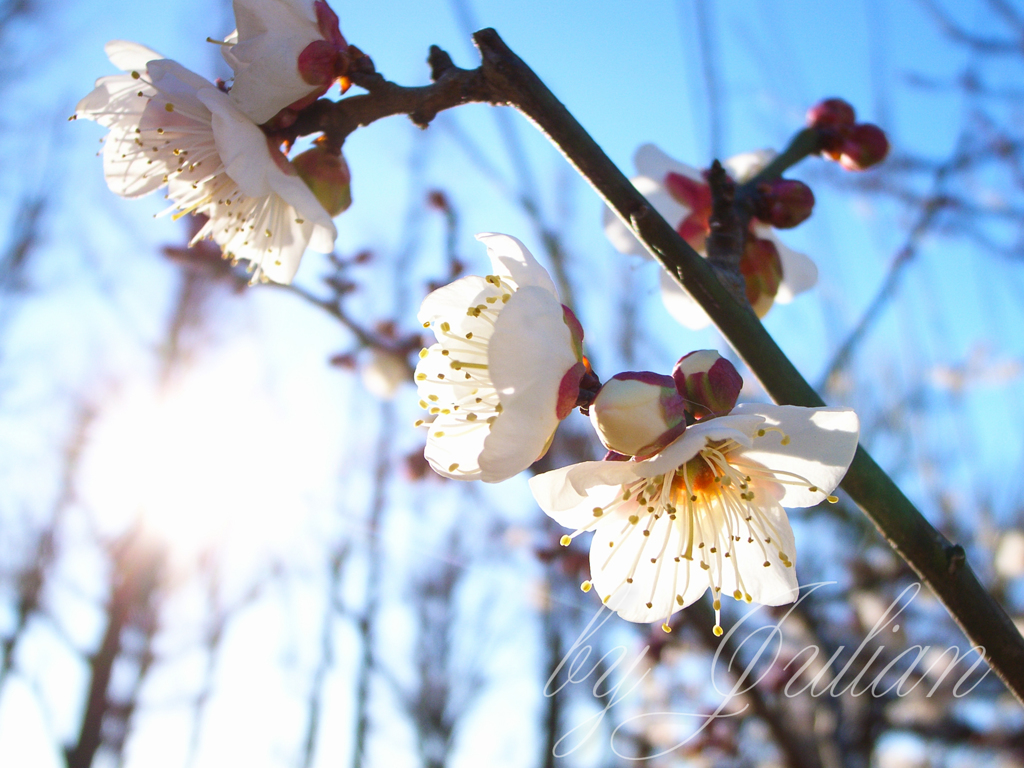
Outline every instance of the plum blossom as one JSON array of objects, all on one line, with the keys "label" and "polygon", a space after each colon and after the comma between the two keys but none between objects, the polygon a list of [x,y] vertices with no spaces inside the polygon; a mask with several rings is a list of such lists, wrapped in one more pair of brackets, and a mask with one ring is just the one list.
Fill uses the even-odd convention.
[{"label": "plum blossom", "polygon": [[165,187],[176,217],[197,212],[209,217],[190,244],[209,236],[221,247],[225,258],[250,261],[255,279],[289,283],[307,246],[325,252],[332,251],[336,230],[330,216],[283,155],[225,93],[200,76],[142,46],[124,41],[111,41],[105,48],[111,62],[127,73],[99,78],[93,91],[78,103],[74,117],[91,119],[110,129],[103,147],[104,176],[110,189],[120,196],[135,198]]},{"label": "plum blossom", "polygon": [[235,74],[230,96],[240,110],[259,125],[268,121],[284,108],[300,109],[324,93],[337,78],[344,76],[348,63],[345,56],[348,46],[340,30],[338,17],[325,0],[233,0],[237,29],[223,42],[222,55]]},{"label": "plum blossom", "polygon": [[857,415],[850,409],[740,404],[729,415],[697,422],[657,455],[645,460],[585,462],[535,476],[529,483],[539,505],[549,516],[573,532],[562,537],[563,546],[584,532],[593,531],[590,553],[591,580],[583,583],[584,592],[594,587],[606,606],[631,622],[660,622],[667,632],[669,616],[696,601],[710,587],[716,616],[715,633],[721,635],[720,607],[723,593],[739,601],[778,605],[794,601],[798,590],[793,533],[783,507],[808,507],[828,498],[843,477],[856,451],[859,429]]},{"label": "plum blossom", "polygon": [[[653,144],[644,144],[633,155],[638,175],[632,179],[634,185],[695,250],[703,254],[712,202],[710,191],[701,173],[695,168],[673,159]],[[817,281],[817,267],[807,256],[787,247],[778,239],[770,226],[752,220],[751,225],[752,243],[767,241],[777,252],[777,259],[770,253],[773,264],[765,264],[756,271],[763,273],[767,271],[770,285],[763,287],[754,305],[759,315],[765,315],[773,300],[783,304],[790,303],[796,295],[812,287]],[[705,328],[711,320],[703,310],[664,270],[661,275],[661,293],[666,309],[681,324],[692,329]],[[774,152],[763,150],[735,156],[722,162],[730,177],[741,183],[751,178],[773,158]],[[630,230],[607,208],[604,214],[605,234],[620,253],[648,254]],[[772,249],[766,246],[750,255],[757,257]]]},{"label": "plum blossom", "polygon": [[582,355],[582,330],[572,312],[561,304],[550,276],[518,239],[507,235],[487,233],[476,235],[487,247],[492,266],[492,275],[464,277],[427,295],[418,316],[424,327],[432,330],[438,342],[421,351],[415,375],[422,407],[435,417],[432,422],[418,421],[429,426],[425,456],[435,472],[453,479],[499,482],[525,469],[546,452],[558,424],[575,406],[586,369]]}]

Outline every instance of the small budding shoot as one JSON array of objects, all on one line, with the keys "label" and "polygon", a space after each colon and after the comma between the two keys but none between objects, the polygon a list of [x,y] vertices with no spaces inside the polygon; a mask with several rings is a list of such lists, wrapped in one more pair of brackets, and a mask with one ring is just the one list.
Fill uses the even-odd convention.
[{"label": "small budding shoot", "polygon": [[832,98],[821,101],[807,112],[807,126],[817,130],[823,156],[840,163],[845,170],[859,172],[883,162],[889,151],[890,145],[885,133],[876,125],[869,123],[855,123],[856,116],[853,107],[842,99]]}]

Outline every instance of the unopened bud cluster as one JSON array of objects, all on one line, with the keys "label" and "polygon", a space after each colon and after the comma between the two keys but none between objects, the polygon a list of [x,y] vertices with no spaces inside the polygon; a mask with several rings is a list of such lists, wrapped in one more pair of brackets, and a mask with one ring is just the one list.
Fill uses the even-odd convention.
[{"label": "unopened bud cluster", "polygon": [[658,453],[682,434],[688,424],[729,413],[735,405],[742,387],[742,379],[732,364],[711,349],[689,353],[678,361],[671,377],[647,371],[619,373],[605,383],[590,407],[590,419],[603,445],[613,453],[642,459]]},{"label": "unopened bud cluster", "polygon": [[807,124],[818,131],[824,156],[840,163],[848,171],[863,171],[881,162],[889,153],[889,142],[884,132],[876,125],[869,123],[856,123],[855,109],[843,99],[832,98],[821,101],[807,112]]}]

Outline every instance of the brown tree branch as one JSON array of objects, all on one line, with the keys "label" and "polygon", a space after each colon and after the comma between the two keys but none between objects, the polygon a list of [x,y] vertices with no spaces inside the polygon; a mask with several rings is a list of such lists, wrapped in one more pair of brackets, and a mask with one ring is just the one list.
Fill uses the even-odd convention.
[{"label": "brown tree branch", "polygon": [[[434,47],[430,56],[435,84],[418,88],[405,88],[385,82],[377,74],[359,83],[370,92],[334,103],[318,101],[300,127],[303,132],[323,131],[339,142],[356,128],[389,115],[407,113],[416,125],[426,125],[440,110],[475,101],[514,106],[542,132],[602,197],[660,263],[705,310],[776,403],[815,407],[825,403],[788,359],[750,309],[733,299],[705,259],[695,252],[651,206],[530,68],[505,45],[493,28],[473,35],[482,57],[481,68],[466,71],[449,65],[450,60]],[[857,502],[894,549],[909,562],[921,579],[930,586],[972,642],[984,648],[985,659],[1022,703],[1024,699],[1024,638],[999,604],[988,594],[964,559],[962,547],[954,546],[935,530],[863,448],[859,448],[841,487]]]}]

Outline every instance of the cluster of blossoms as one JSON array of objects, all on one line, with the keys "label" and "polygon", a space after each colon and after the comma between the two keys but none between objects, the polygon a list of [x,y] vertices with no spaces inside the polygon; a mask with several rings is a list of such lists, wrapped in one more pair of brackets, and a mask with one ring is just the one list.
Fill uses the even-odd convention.
[{"label": "cluster of blossoms", "polygon": [[428,433],[425,457],[434,470],[447,478],[499,482],[524,470],[545,453],[559,424],[577,405],[587,406],[594,428],[609,454],[602,460],[572,465],[532,477],[529,485],[541,509],[572,532],[562,537],[563,546],[584,532],[593,532],[590,554],[591,579],[582,584],[584,591],[595,590],[607,607],[631,622],[660,622],[668,632],[668,618],[712,589],[718,635],[722,594],[771,606],[791,602],[797,597],[794,536],[783,507],[807,507],[829,499],[852,461],[859,435],[859,422],[852,409],[736,404],[743,382],[733,365],[713,351],[693,352],[679,360],[670,376],[647,371],[619,373],[600,387],[582,352],[583,331],[573,313],[561,304],[549,275],[520,241],[507,235],[482,234],[492,265],[491,275],[464,277],[431,293],[423,302],[418,319],[435,334],[436,343],[422,350],[415,375]]},{"label": "cluster of blossoms", "polygon": [[[760,318],[776,303],[787,304],[797,295],[813,287],[817,281],[817,268],[812,260],[782,243],[773,230],[794,228],[810,216],[815,200],[809,186],[796,180],[777,178],[757,184],[751,199],[751,215],[739,264],[748,302]],[[710,229],[713,201],[707,173],[672,158],[653,144],[644,144],[633,155],[637,174],[631,182],[690,246],[706,257],[705,245]],[[839,162],[846,170],[863,171],[881,162],[889,152],[889,143],[883,131],[872,123],[856,123],[854,108],[842,99],[831,98],[817,104],[807,112],[807,128],[816,130],[823,157]],[[666,273],[661,273],[661,294],[667,310],[681,324],[692,329],[704,328],[711,322],[704,310]],[[769,149],[734,156],[721,164],[733,182],[741,185],[755,178],[777,155]],[[604,214],[605,233],[615,248],[623,253],[648,254],[632,233],[609,209]]]},{"label": "cluster of blossoms", "polygon": [[118,40],[105,46],[110,61],[125,73],[99,78],[93,91],[79,102],[73,117],[91,119],[110,129],[103,148],[104,173],[109,189],[124,197],[139,197],[164,187],[175,216],[196,212],[209,218],[191,242],[210,237],[221,247],[225,259],[249,261],[254,279],[290,282],[307,247],[330,253],[337,233],[331,218],[350,204],[348,169],[338,148],[323,141],[290,161],[282,151],[282,141],[273,139],[273,126],[293,123],[297,112],[345,76],[355,54],[340,33],[337,17],[323,0],[233,0],[238,29],[222,44],[223,56],[235,73],[231,87],[215,84],[143,46]]},{"label": "cluster of blossoms", "polygon": [[[799,182],[775,183],[762,197],[764,201],[751,219],[740,263],[740,271],[745,280],[747,299],[758,315],[763,317],[775,302],[785,304],[817,283],[817,267],[807,256],[789,248],[775,235],[774,229],[796,226],[810,215],[814,200],[809,188]],[[709,221],[712,211],[712,195],[704,172],[672,158],[652,144],[644,144],[633,156],[638,175],[630,181],[696,251],[705,256],[705,243],[710,230]],[[669,313],[684,326],[694,329],[706,327],[711,321],[703,310],[664,270],[661,276],[661,297]],[[721,163],[729,175],[737,184],[750,180],[775,157],[773,152],[765,150],[735,156]],[[605,210],[604,232],[619,252],[646,255],[646,251],[626,226],[611,211]]]},{"label": "cluster of blossoms", "polygon": [[[553,281],[521,241],[506,234],[480,234],[491,261],[490,275],[464,277],[427,295],[418,316],[437,341],[421,351],[415,374],[428,433],[424,457],[435,472],[452,479],[499,482],[523,471],[545,454],[561,421],[577,406],[587,412],[608,454],[602,461],[584,462],[535,476],[529,484],[541,509],[572,531],[561,538],[566,547],[581,533],[591,532],[590,576],[583,591],[596,590],[604,604],[631,622],[667,621],[711,588],[719,635],[721,596],[773,605],[793,601],[797,592],[794,537],[783,507],[804,507],[829,498],[852,460],[859,432],[857,416],[847,409],[736,405],[743,383],[734,366],[714,352],[700,351],[681,357],[670,376],[646,371],[619,373],[601,386],[583,353],[583,330],[573,312],[561,303]],[[330,252],[337,234],[332,219],[351,203],[350,174],[339,149],[326,136],[291,160],[287,130],[305,109],[336,83],[347,89],[354,68],[364,66],[363,55],[341,35],[337,17],[324,0],[233,0],[238,29],[220,44],[234,75],[230,84],[214,83],[138,44],[114,40],[105,51],[122,74],[102,77],[74,114],[109,128],[102,154],[107,186],[123,197],[138,197],[163,188],[176,216],[197,212],[207,219],[192,241],[211,237],[227,259],[249,261],[254,279],[290,282],[307,247]],[[757,186],[739,261],[749,303],[759,315],[815,284],[815,264],[780,243],[773,230],[794,227],[809,216],[815,199],[803,183],[777,179]],[[646,144],[636,153],[637,187],[695,249],[704,251],[714,202],[705,175]],[[849,168],[864,168],[883,157],[874,126],[856,124],[849,104],[829,99],[808,115],[823,150]],[[667,306],[683,323],[696,328],[710,321],[700,308],[666,274],[663,289]],[[724,165],[735,182],[751,180],[773,157],[763,151],[730,159]],[[606,233],[621,251],[638,251],[639,243],[617,220],[608,219]],[[406,359],[379,356],[380,389],[387,391]]]}]

